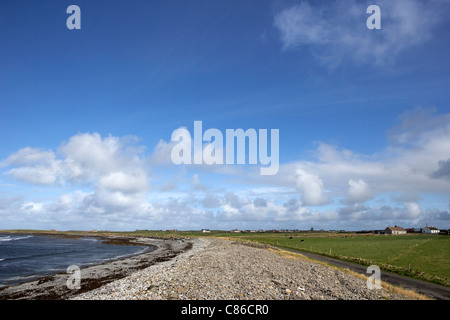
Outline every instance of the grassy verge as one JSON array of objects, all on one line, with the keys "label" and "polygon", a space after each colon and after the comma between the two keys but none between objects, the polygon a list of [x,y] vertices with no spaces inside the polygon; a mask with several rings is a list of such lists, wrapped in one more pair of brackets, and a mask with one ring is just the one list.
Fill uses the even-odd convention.
[{"label": "grassy verge", "polygon": [[[284,250],[276,250],[275,252],[281,256],[288,259],[301,259],[310,261],[324,265],[330,268],[344,272],[354,277],[367,281],[368,277],[366,276],[350,270],[327,264],[327,263],[314,260],[308,258],[302,254]],[[412,300],[432,300],[431,298],[411,290],[400,287],[395,286],[383,281],[379,281],[382,288],[391,293],[398,294],[403,296],[407,299]],[[271,251],[275,250],[269,249]]]}]

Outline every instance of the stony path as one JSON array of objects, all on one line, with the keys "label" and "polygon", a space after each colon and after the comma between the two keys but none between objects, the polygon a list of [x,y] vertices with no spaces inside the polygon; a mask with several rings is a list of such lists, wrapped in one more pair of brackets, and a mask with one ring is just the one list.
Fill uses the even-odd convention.
[{"label": "stony path", "polygon": [[386,292],[382,289],[376,290],[369,290],[365,281],[342,272],[307,260],[284,257],[277,252],[260,246],[256,247],[219,239],[198,239],[191,250],[181,254],[173,259],[136,272],[129,276],[110,283],[100,288],[78,295],[73,299],[188,299],[192,300],[197,299],[261,299],[265,300],[298,299],[342,299],[347,300],[370,299],[402,299],[401,296]]}]

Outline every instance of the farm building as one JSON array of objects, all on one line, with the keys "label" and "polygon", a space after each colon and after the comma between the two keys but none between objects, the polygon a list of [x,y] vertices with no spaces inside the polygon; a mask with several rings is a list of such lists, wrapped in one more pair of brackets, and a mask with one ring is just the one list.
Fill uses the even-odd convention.
[{"label": "farm building", "polygon": [[384,230],[385,234],[397,235],[402,234],[406,234],[406,230],[401,227],[397,226],[393,226],[395,227],[388,227]]},{"label": "farm building", "polygon": [[440,230],[436,228],[431,226],[428,226],[422,229],[422,233],[431,234],[439,234]]},{"label": "farm building", "polygon": [[205,233],[209,233],[210,231],[210,229],[201,229],[201,232]]}]

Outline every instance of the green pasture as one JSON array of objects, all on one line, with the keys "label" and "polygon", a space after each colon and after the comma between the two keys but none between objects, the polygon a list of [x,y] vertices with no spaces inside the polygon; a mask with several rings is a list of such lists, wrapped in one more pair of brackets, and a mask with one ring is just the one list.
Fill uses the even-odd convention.
[{"label": "green pasture", "polygon": [[260,235],[239,237],[242,239],[260,242],[283,247],[317,253],[365,265],[378,265],[381,269],[440,284],[450,286],[450,236],[436,235],[397,235],[393,236],[385,235],[350,235],[340,234],[316,236],[311,236],[299,234],[289,234],[277,235],[273,234],[269,236]]}]

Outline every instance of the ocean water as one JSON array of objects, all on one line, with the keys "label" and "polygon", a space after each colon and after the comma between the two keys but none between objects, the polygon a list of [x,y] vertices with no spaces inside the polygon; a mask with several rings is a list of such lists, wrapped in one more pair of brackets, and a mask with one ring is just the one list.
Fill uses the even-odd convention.
[{"label": "ocean water", "polygon": [[65,272],[70,265],[76,265],[81,268],[87,265],[100,263],[140,253],[149,249],[149,247],[125,245],[116,245],[104,244],[102,240],[88,237],[82,238],[68,238],[49,236],[14,234],[0,234],[0,287],[7,286],[33,280],[38,277],[53,274],[60,272]]}]

